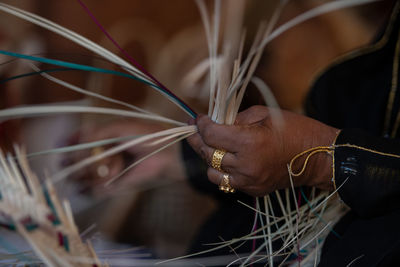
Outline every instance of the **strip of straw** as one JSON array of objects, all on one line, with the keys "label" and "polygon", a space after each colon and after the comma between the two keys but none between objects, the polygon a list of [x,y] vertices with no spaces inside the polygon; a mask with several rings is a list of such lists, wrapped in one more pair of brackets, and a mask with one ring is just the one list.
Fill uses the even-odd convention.
[{"label": "strip of straw", "polygon": [[[166,91],[163,89],[152,83],[130,74],[120,72],[116,71],[110,70],[84,65],[58,60],[44,58],[26,55],[7,51],[0,50],[0,54],[2,54],[14,57],[30,60],[38,62],[50,64],[79,70],[111,74],[128,78],[136,80],[146,84],[157,90],[159,92],[166,97],[191,116],[194,117],[196,116],[186,104],[175,98]],[[0,5],[1,8],[1,2]]]},{"label": "strip of straw", "polygon": [[146,82],[154,88],[160,89],[167,98],[174,101],[173,102],[186,112],[193,117],[197,115],[189,106],[167,89],[160,87],[145,74],[130,64],[109,51],[80,35],[44,18],[34,14],[0,2],[0,10],[8,13],[47,29],[56,33],[107,59],[111,62],[121,66],[136,77]]},{"label": "strip of straw", "polygon": [[6,120],[24,117],[41,116],[45,116],[57,114],[78,113],[87,113],[109,115],[136,118],[157,121],[179,126],[183,126],[187,124],[181,122],[166,118],[157,115],[145,114],[141,113],[132,111],[123,110],[108,108],[97,107],[75,106],[49,105],[35,105],[37,106],[18,107],[0,110],[0,122]]},{"label": "strip of straw", "polygon": [[62,147],[30,153],[26,155],[27,158],[31,158],[45,155],[52,154],[65,153],[78,151],[82,150],[91,149],[97,147],[105,146],[130,140],[139,137],[139,136],[134,135],[136,136],[131,135],[133,136],[127,136],[119,137],[115,138],[105,139],[98,141],[84,143]]},{"label": "strip of straw", "polygon": [[[106,30],[85,4],[81,0],[77,0],[78,2],[94,22],[106,36],[114,45],[116,47],[120,50],[123,54],[134,66],[151,79],[160,87],[167,91],[176,98],[179,99],[176,95],[172,93],[169,89],[160,82],[134,59],[118,44]],[[182,99],[181,102],[183,102]]]},{"label": "strip of straw", "polygon": [[318,16],[338,10],[355,6],[362,5],[374,2],[383,1],[381,0],[335,0],[337,1],[332,1],[321,5],[301,14],[289,21],[280,26],[276,29],[268,36],[264,38],[260,45],[258,49],[262,49],[271,41],[279,36],[286,31],[301,23]]},{"label": "strip of straw", "polygon": [[183,134],[187,134],[192,132],[196,132],[197,130],[195,126],[183,126],[158,132],[137,138],[135,139],[117,146],[98,154],[91,157],[85,159],[65,169],[53,176],[53,181],[56,183],[64,179],[73,173],[93,163],[106,157],[114,155],[127,149],[150,140],[161,137],[166,136],[180,132]]},{"label": "strip of straw", "polygon": [[[191,135],[195,133],[193,132],[189,132],[191,133],[186,134],[167,144],[161,147],[141,158],[136,161],[123,170],[123,171],[116,176],[110,179],[104,186],[108,186],[119,178],[121,177],[134,167],[136,166],[145,160],[165,149],[190,136]],[[178,134],[173,134],[164,138],[163,138],[162,142],[166,141],[166,140],[174,138],[178,135],[178,136],[183,134],[181,133],[176,133]]]},{"label": "strip of straw", "polygon": [[41,72],[39,68],[32,64],[30,64],[30,67],[37,72],[43,77],[55,83],[65,87],[66,88],[76,92],[108,102],[120,105],[131,109],[140,112],[150,114],[155,114],[140,108],[134,105],[132,105],[123,101],[117,100],[103,95],[86,90],[83,89],[59,79],[54,77],[50,75],[45,72]]}]

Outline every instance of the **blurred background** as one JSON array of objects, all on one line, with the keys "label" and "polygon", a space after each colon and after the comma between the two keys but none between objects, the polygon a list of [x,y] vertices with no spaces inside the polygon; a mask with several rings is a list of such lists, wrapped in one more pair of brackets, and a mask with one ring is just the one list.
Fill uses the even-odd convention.
[{"label": "blurred background", "polygon": [[[109,165],[122,165],[133,153],[115,156],[57,185],[62,195],[71,200],[77,222],[81,231],[89,229],[87,236],[101,236],[109,242],[126,246],[143,246],[154,258],[168,258],[185,254],[196,233],[210,214],[217,208],[218,203],[213,197],[196,192],[185,179],[184,171],[177,172],[172,162],[165,161],[168,156],[151,159],[135,169],[136,173],[147,173],[141,181],[136,181],[133,174],[129,173],[118,182],[122,185],[106,189],[92,189],[101,186],[104,179],[112,169]],[[121,0],[117,1],[85,0],[84,2],[112,36],[126,51],[159,80],[183,99],[198,113],[207,113],[208,98],[207,91],[200,83],[190,81],[186,75],[209,55],[204,32],[197,7],[192,0]],[[337,11],[305,22],[286,32],[267,46],[257,73],[271,88],[282,108],[302,113],[304,100],[313,80],[336,58],[373,41],[387,19],[393,1],[381,1],[370,5]],[[165,126],[106,116],[82,115],[59,115],[0,122],[0,148],[4,151],[12,151],[13,144],[24,145],[29,153],[105,138],[131,134],[141,134],[161,129]],[[0,49],[117,70],[119,66],[113,66],[90,52],[57,35],[4,13],[0,13]],[[130,103],[175,119],[186,122],[188,118],[183,112],[149,88],[135,81],[109,75],[75,71],[68,71],[51,75],[88,90]],[[114,107],[108,103],[86,97],[66,89],[38,75],[0,83],[0,109],[23,105],[50,104],[90,105]],[[42,16],[78,33],[120,55],[118,51],[93,22],[77,1],[4,0],[0,2],[11,4]],[[96,151],[56,154],[31,158],[30,162],[35,172],[42,176],[45,172],[53,174],[68,165],[96,152]],[[260,21],[268,20],[278,1],[247,0],[244,20],[249,47]],[[26,61],[0,56],[0,80],[31,72],[32,68]],[[289,1],[282,13],[278,25],[324,2],[313,0]],[[262,103],[256,91],[251,87],[246,96],[245,103],[256,104]],[[170,149],[171,153],[179,153],[179,145]],[[43,64],[35,64],[41,69],[52,68]],[[172,164],[169,169],[158,167],[163,164]],[[206,2],[211,8],[212,0]]]}]

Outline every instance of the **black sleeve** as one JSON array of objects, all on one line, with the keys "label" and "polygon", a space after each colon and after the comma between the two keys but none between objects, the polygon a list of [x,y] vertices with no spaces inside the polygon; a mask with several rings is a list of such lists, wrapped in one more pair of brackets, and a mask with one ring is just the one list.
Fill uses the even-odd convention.
[{"label": "black sleeve", "polygon": [[339,188],[338,192],[343,201],[355,212],[362,217],[372,217],[390,213],[400,209],[400,141],[396,139],[379,138],[370,135],[360,130],[352,129],[343,129],[339,135],[335,143],[334,162],[336,186]]}]

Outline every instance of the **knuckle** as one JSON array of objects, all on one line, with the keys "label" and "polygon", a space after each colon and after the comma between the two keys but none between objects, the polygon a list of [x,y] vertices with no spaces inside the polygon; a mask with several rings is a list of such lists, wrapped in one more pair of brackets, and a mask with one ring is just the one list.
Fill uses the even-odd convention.
[{"label": "knuckle", "polygon": [[213,168],[208,168],[207,171],[207,176],[209,181],[215,184],[218,184],[217,178],[214,173],[212,169]]},{"label": "knuckle", "polygon": [[245,181],[239,177],[239,178],[234,179],[234,187],[238,189],[246,188],[247,185]]},{"label": "knuckle", "polygon": [[242,170],[242,171],[244,175],[245,176],[249,178],[249,180],[255,181],[255,180],[257,177],[257,172],[256,168],[258,168],[253,164],[249,164],[249,165]]},{"label": "knuckle", "polygon": [[212,127],[206,127],[205,129],[204,127],[203,134],[203,138],[206,143],[207,143],[211,142],[209,141],[212,140],[213,136],[214,136],[213,131],[211,128]]},{"label": "knuckle", "polygon": [[188,143],[193,147],[193,148],[198,149],[200,142],[199,143],[199,138],[200,138],[198,134],[195,134],[187,138]]},{"label": "knuckle", "polygon": [[242,146],[243,147],[244,147],[251,151],[254,149],[254,139],[250,138],[244,138],[241,140]]},{"label": "knuckle", "polygon": [[209,163],[210,160],[208,156],[207,158],[207,154],[206,149],[203,145],[203,147],[200,147],[199,152],[200,152],[200,156]]},{"label": "knuckle", "polygon": [[250,182],[247,176],[240,174],[236,174],[234,177],[234,181],[237,187],[240,188],[249,188],[247,187],[251,186],[251,180]]},{"label": "knuckle", "polygon": [[205,127],[206,127],[208,121],[208,117],[204,115],[200,115],[197,120],[197,123],[196,123],[199,129],[200,130],[201,130]]}]

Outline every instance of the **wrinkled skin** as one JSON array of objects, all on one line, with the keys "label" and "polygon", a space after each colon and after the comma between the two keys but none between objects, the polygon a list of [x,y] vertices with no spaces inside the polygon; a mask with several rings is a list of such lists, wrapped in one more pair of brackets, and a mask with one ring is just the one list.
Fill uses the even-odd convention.
[{"label": "wrinkled skin", "polygon": [[[238,114],[234,125],[220,125],[212,122],[207,116],[201,115],[194,122],[198,128],[198,133],[187,139],[196,152],[210,165],[215,148],[223,149],[227,151],[222,161],[222,169],[230,175],[230,183],[233,188],[254,196],[263,196],[277,189],[280,189],[291,186],[287,166],[294,156],[307,149],[318,146],[328,146],[332,144],[337,134],[338,130],[310,118],[286,111],[282,111],[284,125],[279,127],[271,121],[271,110],[263,106],[254,106]],[[316,186],[322,189],[332,189],[332,157],[326,153],[319,153],[311,157],[304,174],[298,177],[293,177],[294,185]],[[207,172],[209,180],[217,185],[221,183],[223,173],[209,167]],[[301,167],[304,160],[304,156],[293,166],[293,171],[297,172]]]}]

